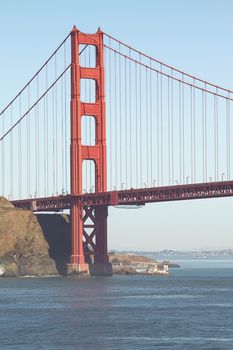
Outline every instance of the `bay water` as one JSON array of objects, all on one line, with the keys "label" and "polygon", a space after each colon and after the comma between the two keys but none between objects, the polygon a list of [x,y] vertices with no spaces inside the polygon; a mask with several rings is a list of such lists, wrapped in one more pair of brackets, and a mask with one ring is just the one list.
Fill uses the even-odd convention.
[{"label": "bay water", "polygon": [[182,266],[178,269],[171,269],[170,276],[124,276],[81,278],[0,278],[0,350],[6,350],[80,350],[84,349],[109,350],[138,350],[161,349],[186,350],[190,349],[233,350],[233,259],[185,259],[181,260],[173,260]]}]

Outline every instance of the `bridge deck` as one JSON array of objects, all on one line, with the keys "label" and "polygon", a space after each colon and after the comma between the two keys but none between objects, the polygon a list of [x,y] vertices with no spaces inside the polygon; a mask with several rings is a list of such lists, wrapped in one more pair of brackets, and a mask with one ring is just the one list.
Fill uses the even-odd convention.
[{"label": "bridge deck", "polygon": [[233,181],[222,181],[220,182],[214,182],[193,184],[169,186],[134,189],[98,193],[94,193],[79,195],[70,195],[72,194],[43,198],[34,198],[12,201],[13,205],[18,208],[27,209],[37,212],[42,211],[58,211],[68,209],[70,208],[72,202],[77,202],[84,206],[94,206],[105,205],[109,206],[124,205],[143,205],[147,203],[151,203],[169,201],[214,198],[233,196]]}]

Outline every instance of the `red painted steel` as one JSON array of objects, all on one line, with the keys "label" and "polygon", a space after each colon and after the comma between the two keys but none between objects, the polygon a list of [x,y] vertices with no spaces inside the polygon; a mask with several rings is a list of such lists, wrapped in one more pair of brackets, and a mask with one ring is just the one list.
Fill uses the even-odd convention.
[{"label": "red painted steel", "polygon": [[[96,34],[86,35],[80,32],[74,27],[71,33],[71,50],[72,54],[71,71],[71,193],[73,196],[82,195],[82,168],[83,160],[92,160],[95,164],[95,189],[96,193],[105,192],[107,187],[106,162],[106,133],[105,110],[104,64],[103,39],[103,34],[99,29]],[[107,241],[107,225],[103,224],[102,220],[107,221],[106,217],[107,207],[86,209],[86,214],[83,216],[83,204],[79,201],[71,201],[70,207],[71,213],[72,247],[72,254],[69,263],[81,265],[85,263],[83,247],[83,238],[87,241],[84,245],[86,252],[90,245],[94,252],[96,261],[104,263],[108,261],[107,250],[102,243]],[[95,123],[96,141],[94,146],[86,146],[82,145],[81,130],[81,121],[83,115],[95,118]],[[79,57],[80,45],[94,45],[96,50],[96,68],[80,67]],[[91,79],[95,81],[96,90],[95,103],[88,103],[81,101],[81,93],[80,89],[81,83],[81,79]],[[93,230],[89,237],[83,225],[86,219],[87,213],[89,213],[89,217],[93,222]]]}]

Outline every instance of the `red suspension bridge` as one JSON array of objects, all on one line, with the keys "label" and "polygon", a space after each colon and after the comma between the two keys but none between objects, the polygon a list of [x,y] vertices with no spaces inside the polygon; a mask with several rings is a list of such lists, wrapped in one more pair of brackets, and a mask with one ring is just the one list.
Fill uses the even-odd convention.
[{"label": "red suspension bridge", "polygon": [[89,272],[90,254],[95,255],[90,268],[94,274],[111,275],[107,249],[107,228],[108,206],[136,206],[156,202],[233,196],[231,152],[233,144],[231,119],[233,102],[233,91],[221,87],[193,76],[148,56],[100,30],[95,34],[85,34],[74,28],[71,32],[24,87],[0,113],[0,184],[1,194],[9,198],[16,207],[38,211],[57,211],[69,209],[71,214],[72,254],[67,269],[69,273],[83,274]]}]

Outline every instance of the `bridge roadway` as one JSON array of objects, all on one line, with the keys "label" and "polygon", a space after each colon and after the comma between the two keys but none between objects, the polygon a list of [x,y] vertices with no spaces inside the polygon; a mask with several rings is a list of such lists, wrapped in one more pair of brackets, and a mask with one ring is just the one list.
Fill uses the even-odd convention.
[{"label": "bridge roadway", "polygon": [[123,190],[107,192],[83,194],[84,195],[73,195],[69,194],[43,198],[34,198],[12,201],[11,203],[17,208],[32,210],[33,212],[50,211],[59,211],[69,209],[72,203],[78,203],[84,207],[104,205],[110,206],[143,205],[150,203],[170,201],[198,199],[228,197],[233,196],[233,181],[223,181],[219,182],[215,182],[192,184],[146,188]]}]

